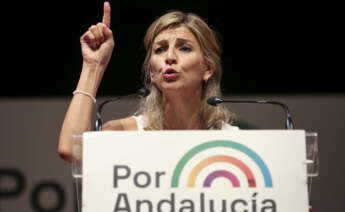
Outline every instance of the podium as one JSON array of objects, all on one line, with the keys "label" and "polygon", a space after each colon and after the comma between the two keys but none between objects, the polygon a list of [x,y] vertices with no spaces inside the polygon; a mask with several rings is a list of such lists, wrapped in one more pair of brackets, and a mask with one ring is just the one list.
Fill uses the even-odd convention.
[{"label": "podium", "polygon": [[201,212],[222,211],[308,211],[313,179],[319,175],[319,165],[317,133],[309,132],[302,130],[235,130],[223,131],[211,130],[209,131],[147,131],[143,132],[123,131],[88,132],[81,135],[73,135],[73,152],[72,175],[75,181],[78,203],[78,211],[146,211],[182,212],[189,211]]}]

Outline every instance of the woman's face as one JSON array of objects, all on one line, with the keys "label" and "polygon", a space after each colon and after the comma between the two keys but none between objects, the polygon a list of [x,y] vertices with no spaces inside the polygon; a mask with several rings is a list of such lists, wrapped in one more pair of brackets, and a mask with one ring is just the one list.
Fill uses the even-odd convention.
[{"label": "woman's face", "polygon": [[199,89],[201,90],[203,82],[208,80],[213,75],[213,70],[206,64],[199,44],[195,37],[187,28],[182,26],[182,27],[167,29],[159,33],[154,40],[152,50],[149,67],[151,79],[151,82],[157,86],[162,92],[166,91],[175,90],[182,91],[188,93],[188,91],[195,92]]}]

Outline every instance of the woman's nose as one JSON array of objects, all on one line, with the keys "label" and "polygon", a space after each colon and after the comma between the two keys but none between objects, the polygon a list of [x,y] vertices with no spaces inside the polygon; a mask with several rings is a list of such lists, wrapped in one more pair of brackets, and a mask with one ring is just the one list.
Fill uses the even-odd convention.
[{"label": "woman's nose", "polygon": [[167,52],[165,60],[166,64],[170,65],[172,64],[176,64],[177,62],[177,58],[175,53],[173,49],[169,49]]}]

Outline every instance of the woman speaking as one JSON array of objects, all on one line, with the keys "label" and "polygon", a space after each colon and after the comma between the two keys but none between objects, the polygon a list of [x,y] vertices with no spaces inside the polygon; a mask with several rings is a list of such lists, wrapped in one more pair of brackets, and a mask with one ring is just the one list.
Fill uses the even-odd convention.
[{"label": "woman speaking", "polygon": [[[144,38],[144,42],[146,49],[146,56],[143,66],[146,88],[150,90],[150,94],[142,100],[139,110],[132,116],[123,119],[108,121],[101,130],[205,130],[209,129],[218,130],[225,130],[238,129],[229,124],[233,118],[232,114],[224,107],[220,106],[216,107],[209,106],[206,101],[211,96],[221,96],[220,85],[222,73],[221,60],[221,47],[214,33],[206,23],[198,16],[194,14],[188,14],[178,11],[174,11],[165,14],[153,22],[149,27]],[[113,33],[110,28],[111,12],[110,3],[104,2],[104,8],[103,21],[90,27],[80,38],[83,60],[82,70],[79,81],[62,126],[59,142],[58,151],[63,160],[72,161],[72,135],[82,133],[91,130],[91,118],[97,92],[105,70],[110,60],[115,44],[113,37]]]}]

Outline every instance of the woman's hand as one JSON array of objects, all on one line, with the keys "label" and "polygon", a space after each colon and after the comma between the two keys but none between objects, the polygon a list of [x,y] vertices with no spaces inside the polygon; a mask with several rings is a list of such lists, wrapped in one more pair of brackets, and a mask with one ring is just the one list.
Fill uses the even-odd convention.
[{"label": "woman's hand", "polygon": [[110,30],[111,14],[111,10],[109,2],[104,2],[104,8],[103,21],[95,25],[93,25],[81,36],[80,40],[82,52],[83,60],[83,64],[92,66],[95,65],[99,65],[105,68],[108,64],[110,60],[112,53],[113,49],[115,45],[112,31]]}]

